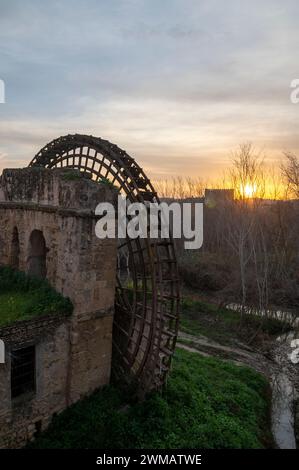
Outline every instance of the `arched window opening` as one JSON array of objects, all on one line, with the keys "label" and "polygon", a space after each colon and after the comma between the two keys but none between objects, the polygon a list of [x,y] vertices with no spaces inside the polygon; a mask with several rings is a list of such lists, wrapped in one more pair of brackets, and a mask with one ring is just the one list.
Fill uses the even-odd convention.
[{"label": "arched window opening", "polygon": [[9,263],[11,267],[15,269],[19,269],[19,257],[20,253],[19,236],[17,227],[14,227],[12,237],[11,246],[10,257],[10,261]]},{"label": "arched window opening", "polygon": [[46,268],[46,257],[47,251],[45,239],[42,232],[38,230],[34,230],[31,234],[29,242],[29,246],[28,267],[27,271],[30,276],[37,277],[42,279],[46,278],[47,271]]}]

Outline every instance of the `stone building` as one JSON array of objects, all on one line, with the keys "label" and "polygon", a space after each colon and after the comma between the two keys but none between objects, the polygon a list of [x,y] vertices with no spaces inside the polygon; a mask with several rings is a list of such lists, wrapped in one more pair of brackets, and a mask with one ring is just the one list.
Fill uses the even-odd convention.
[{"label": "stone building", "polygon": [[217,207],[215,206],[234,201],[234,189],[205,189],[205,194],[204,201],[206,206],[212,208]]},{"label": "stone building", "polygon": [[[71,316],[47,314],[30,320],[16,322],[0,328],[0,339],[5,342],[6,362],[0,365],[0,447],[20,447],[40,431],[46,428],[53,416],[92,391],[108,383],[110,379],[117,250],[115,239],[98,240],[95,235],[96,218],[94,208],[102,201],[116,203],[116,193],[109,185],[92,181],[73,170],[32,167],[24,169],[3,170],[0,187],[0,265],[9,265],[30,275],[46,278],[57,291],[72,300],[74,310]],[[27,379],[31,378],[31,393],[22,393],[22,388],[12,377],[14,373],[12,361],[13,356],[26,366]]]}]

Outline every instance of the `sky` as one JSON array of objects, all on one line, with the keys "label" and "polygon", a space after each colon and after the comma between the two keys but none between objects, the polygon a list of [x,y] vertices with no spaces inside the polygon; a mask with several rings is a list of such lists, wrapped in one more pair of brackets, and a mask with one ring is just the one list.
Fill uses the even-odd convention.
[{"label": "sky", "polygon": [[299,106],[290,102],[290,82],[299,76],[299,31],[298,26],[299,0],[199,0],[50,0],[0,0],[0,79],[5,82],[6,102],[0,105],[0,168],[26,166],[41,147],[58,136],[73,133],[87,133],[110,140],[131,154],[153,179],[184,175],[213,179],[230,165],[231,153],[241,143],[250,141],[265,153],[269,162],[274,165],[281,161],[283,151],[299,152]]}]

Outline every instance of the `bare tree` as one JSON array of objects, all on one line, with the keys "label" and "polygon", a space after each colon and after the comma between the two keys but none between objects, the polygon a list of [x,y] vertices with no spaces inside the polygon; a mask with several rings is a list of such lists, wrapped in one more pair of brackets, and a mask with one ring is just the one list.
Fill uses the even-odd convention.
[{"label": "bare tree", "polygon": [[260,152],[257,152],[252,143],[248,142],[240,145],[238,150],[232,153],[232,167],[229,173],[229,175],[231,182],[231,186],[235,188],[236,199],[249,199],[255,197],[264,197],[265,191],[264,160]]},{"label": "bare tree", "polygon": [[299,160],[297,156],[291,153],[285,153],[285,162],[281,166],[282,173],[288,187],[290,194],[295,197],[299,199]]},{"label": "bare tree", "polygon": [[238,261],[241,289],[242,293],[241,302],[241,313],[244,313],[247,304],[248,266],[254,262],[256,258],[257,225],[258,221],[257,216],[257,209],[261,199],[255,199],[255,195],[263,196],[265,189],[265,181],[263,167],[263,161],[259,153],[257,153],[251,143],[246,143],[241,145],[237,151],[233,153],[232,167],[230,171],[230,178],[236,194],[236,200],[231,212],[226,209],[227,230],[225,232],[227,238],[227,242],[231,247]]},{"label": "bare tree", "polygon": [[155,181],[154,182],[155,187],[160,197],[165,198],[175,199],[198,198],[203,196],[205,184],[199,177],[187,177],[177,176],[170,179],[163,179]]}]

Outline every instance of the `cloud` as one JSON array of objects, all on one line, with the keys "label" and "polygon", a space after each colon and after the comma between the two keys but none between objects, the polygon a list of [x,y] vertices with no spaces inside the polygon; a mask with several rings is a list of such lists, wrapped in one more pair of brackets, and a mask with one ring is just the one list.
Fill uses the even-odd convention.
[{"label": "cloud", "polygon": [[[151,177],[157,177],[180,174],[203,174],[207,176],[221,172],[229,162],[229,152],[240,142],[251,140],[259,147],[264,148],[270,159],[279,159],[283,149],[290,148],[295,151],[299,149],[299,139],[297,135],[296,116],[299,110],[288,102],[284,108],[275,104],[260,105],[258,110],[255,103],[245,105],[233,103],[228,107],[217,104],[205,103],[199,108],[194,108],[192,102],[180,103],[178,113],[178,104],[171,101],[144,99],[111,100],[101,104],[86,101],[84,107],[78,115],[71,114],[59,116],[55,119],[24,119],[7,121],[0,129],[0,140],[6,156],[4,163],[26,166],[38,150],[48,142],[60,135],[79,132],[103,137],[117,144],[126,150],[148,171]],[[273,124],[273,116],[283,112],[284,125]],[[15,158],[9,163],[10,155]]]},{"label": "cloud", "polygon": [[242,140],[251,140],[267,149],[274,160],[284,148],[299,149],[296,126],[299,109],[289,103],[289,84],[299,73],[294,59],[297,55],[299,40],[297,24],[299,5],[295,0],[269,0],[248,2],[212,0],[159,0],[95,1],[72,0],[44,2],[40,0],[12,0],[1,6],[0,29],[0,76],[6,83],[7,103],[0,106],[0,166],[8,164],[25,165],[47,141],[62,134],[80,132],[99,134],[126,148],[154,175],[177,174],[182,172],[213,173],[226,165],[228,152]]}]

